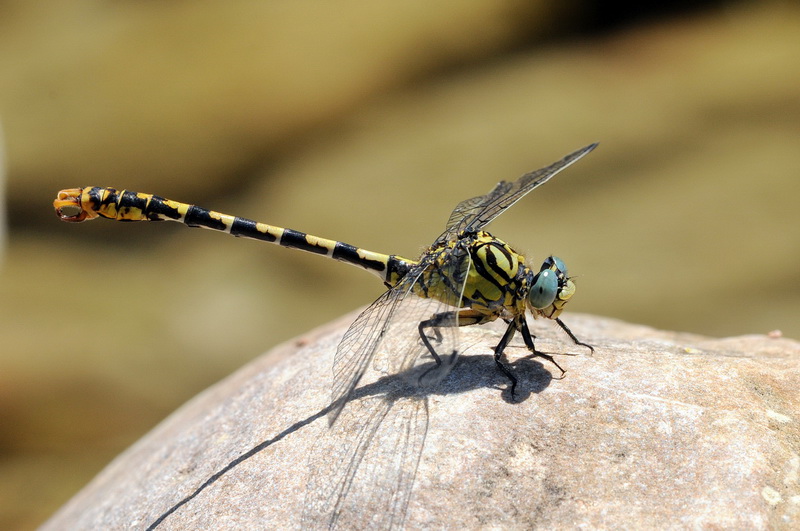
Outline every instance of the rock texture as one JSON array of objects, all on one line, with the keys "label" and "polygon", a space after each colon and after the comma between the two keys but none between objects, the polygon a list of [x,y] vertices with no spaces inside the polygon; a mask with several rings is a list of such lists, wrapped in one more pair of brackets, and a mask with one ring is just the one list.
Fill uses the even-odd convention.
[{"label": "rock texture", "polygon": [[508,351],[521,384],[513,402],[489,355],[502,330],[492,325],[463,329],[464,356],[448,377],[436,387],[416,395],[407,393],[403,383],[386,377],[366,384],[330,429],[326,419],[331,367],[335,348],[353,315],[277,348],[189,402],[112,463],[44,525],[44,529],[97,529],[101,528],[220,529],[324,527],[332,522],[342,527],[473,528],[598,528],[797,528],[800,524],[800,343],[775,334],[718,339],[656,330],[602,318],[568,314],[565,318],[576,334],[596,346],[595,356],[574,345],[549,323],[536,322],[533,329],[543,352],[576,354],[556,358],[567,371],[565,377],[548,361],[528,358],[519,341]]}]

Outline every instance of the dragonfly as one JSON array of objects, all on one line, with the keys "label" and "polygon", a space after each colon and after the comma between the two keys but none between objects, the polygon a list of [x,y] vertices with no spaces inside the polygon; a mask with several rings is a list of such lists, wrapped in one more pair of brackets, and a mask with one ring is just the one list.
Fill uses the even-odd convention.
[{"label": "dragonfly", "polygon": [[[411,369],[422,354],[429,354],[435,365],[420,377],[419,383],[439,382],[454,364],[459,352],[454,334],[442,331],[470,325],[483,324],[500,319],[506,323],[506,331],[493,351],[496,368],[509,380],[512,399],[517,385],[517,378],[504,359],[505,350],[517,331],[533,355],[546,359],[565,372],[552,356],[536,350],[526,319],[527,310],[535,318],[553,319],[575,343],[594,351],[592,346],[579,340],[559,316],[575,292],[575,284],[568,274],[566,264],[556,256],[547,256],[537,273],[525,264],[525,258],[508,244],[482,229],[524,196],[593,150],[598,145],[594,142],[545,167],[525,174],[514,182],[502,181],[486,194],[462,201],[453,209],[442,233],[416,260],[370,251],[342,242],[214,211],[151,194],[100,187],[71,188],[59,191],[53,205],[61,221],[80,222],[101,217],[118,221],[175,221],[191,227],[200,227],[317,254],[359,267],[378,276],[388,289],[355,319],[339,344],[334,361],[331,400],[341,408],[358,384],[381,343],[385,341],[395,321],[411,322],[416,329],[390,355],[394,372]],[[414,304],[403,304],[408,298],[434,301],[430,316],[412,315]],[[404,309],[404,318],[396,319],[400,308]]]},{"label": "dragonfly", "polygon": [[54,201],[55,214],[66,223],[103,218],[124,222],[145,221],[172,221],[313,253],[356,266],[377,275],[388,289],[355,319],[339,343],[334,360],[331,404],[338,404],[330,418],[331,423],[358,385],[376,352],[392,336],[405,335],[383,359],[384,372],[409,371],[424,354],[428,354],[434,363],[417,378],[420,385],[430,385],[441,381],[455,363],[459,352],[454,330],[463,326],[483,324],[500,319],[506,323],[505,333],[494,349],[494,365],[509,380],[512,399],[519,381],[504,358],[505,349],[518,331],[533,355],[547,360],[566,373],[552,356],[536,350],[525,314],[554,320],[575,343],[594,351],[592,346],[579,340],[559,316],[577,289],[564,262],[556,256],[547,256],[537,272],[526,265],[524,256],[483,228],[523,197],[593,150],[597,142],[573,152],[549,166],[524,174],[514,182],[502,181],[486,194],[461,201],[451,213],[442,233],[416,260],[370,251],[345,243],[214,211],[150,194],[104,187],[86,187],[61,190]]},{"label": "dragonfly", "polygon": [[[503,353],[518,332],[530,353],[552,362],[565,375],[565,371],[551,355],[536,350],[526,317],[553,319],[575,343],[595,352],[592,346],[579,340],[559,317],[576,289],[564,262],[554,255],[546,258],[537,271],[528,266],[523,255],[485,230],[489,223],[530,192],[592,151],[596,142],[574,152],[549,166],[525,174],[513,182],[501,181],[489,193],[461,201],[450,214],[443,232],[416,260],[370,251],[353,245],[218,212],[149,194],[98,186],[60,190],[54,202],[55,212],[62,221],[73,222],[104,218],[120,221],[172,221],[317,254],[362,268],[378,276],[387,290],[355,319],[342,338],[335,353],[328,419],[331,430],[321,439],[313,452],[303,522],[312,526],[324,519],[329,527],[401,527],[428,426],[427,397],[413,390],[432,387],[450,373],[461,351],[457,333],[460,327],[502,321],[507,327],[494,351],[495,366],[508,381],[512,401],[518,381]],[[407,373],[408,387],[387,386],[384,397],[358,393],[376,384],[374,373],[392,378]]]}]

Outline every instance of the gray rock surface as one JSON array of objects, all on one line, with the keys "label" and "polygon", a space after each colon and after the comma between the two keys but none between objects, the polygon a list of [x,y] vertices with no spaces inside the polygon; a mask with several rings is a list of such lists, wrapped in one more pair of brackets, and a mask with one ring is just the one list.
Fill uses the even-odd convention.
[{"label": "gray rock surface", "polygon": [[[593,357],[548,323],[537,321],[532,329],[543,352],[576,354],[556,358],[568,372],[562,380],[556,367],[540,358],[530,359],[518,338],[508,352],[520,381],[515,402],[508,394],[505,381],[492,364],[491,349],[502,333],[500,326],[467,327],[461,331],[465,353],[451,374],[439,385],[416,396],[405,392],[403,383],[384,378],[366,384],[329,430],[326,418],[332,360],[337,344],[353,315],[280,346],[190,401],[118,458],[46,523],[44,529],[128,529],[157,525],[158,529],[230,529],[324,527],[336,509],[340,527],[485,528],[799,528],[800,520],[800,343],[773,335],[719,339],[662,331],[612,320],[567,313],[565,320],[579,337],[597,346]],[[342,481],[351,488],[342,495]]]}]

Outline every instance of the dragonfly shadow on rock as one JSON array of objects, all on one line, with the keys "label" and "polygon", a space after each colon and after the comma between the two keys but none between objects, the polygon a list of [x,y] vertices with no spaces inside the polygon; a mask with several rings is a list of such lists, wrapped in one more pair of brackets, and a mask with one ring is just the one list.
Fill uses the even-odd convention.
[{"label": "dragonfly shadow on rock", "polygon": [[512,404],[522,403],[530,398],[531,394],[537,394],[545,390],[553,380],[561,379],[561,375],[557,368],[553,369],[559,376],[554,376],[542,361],[535,360],[535,354],[520,358],[509,364],[518,381],[512,397],[509,379],[496,369],[493,357],[485,355],[465,355],[460,357],[457,367],[437,388],[431,390],[433,394],[441,394],[460,393],[486,387],[501,390],[501,398],[506,402]]},{"label": "dragonfly shadow on rock", "polygon": [[[432,362],[425,363],[398,375],[381,377],[373,383],[360,387],[343,407],[334,424],[323,434],[315,445],[309,460],[310,469],[301,528],[384,529],[402,528],[427,433],[429,418],[429,396],[434,395],[454,395],[481,388],[494,388],[509,382],[502,373],[496,370],[493,357],[484,355],[461,356],[450,374],[435,386],[416,385],[436,367]],[[523,358],[513,366],[528,383],[516,393],[514,402],[524,401],[533,393],[539,393],[549,385],[553,377],[537,362]]]},{"label": "dragonfly shadow on rock", "polygon": [[235,468],[288,436],[336,411],[340,411],[337,419],[315,445],[309,463],[312,468],[304,505],[303,523],[310,525],[324,522],[327,527],[358,525],[351,517],[359,514],[359,520],[381,514],[386,528],[396,527],[402,523],[428,428],[428,396],[459,394],[482,388],[503,389],[502,398],[509,403],[520,403],[547,388],[553,377],[543,364],[526,357],[517,360],[511,365],[519,378],[519,384],[512,399],[508,381],[495,367],[491,355],[464,355],[459,357],[453,370],[440,382],[431,386],[418,386],[419,376],[434,367],[433,363],[425,363],[403,373],[383,376],[374,382],[361,386],[345,399],[346,404],[333,403],[289,427],[238,456],[209,477],[193,491],[168,509],[147,527],[154,530],[173,514]]}]

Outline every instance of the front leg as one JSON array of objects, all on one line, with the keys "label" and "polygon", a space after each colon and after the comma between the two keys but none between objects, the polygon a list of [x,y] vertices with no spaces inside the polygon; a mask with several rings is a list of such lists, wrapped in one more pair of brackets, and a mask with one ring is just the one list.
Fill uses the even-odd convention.
[{"label": "front leg", "polygon": [[559,379],[564,377],[566,371],[559,365],[551,355],[537,351],[534,345],[533,337],[530,332],[527,324],[527,320],[523,317],[519,319],[520,322],[519,327],[527,348],[532,352],[534,356],[539,356],[553,363],[562,373]]},{"label": "front leg", "polygon": [[556,318],[555,320],[559,326],[563,329],[576,344],[589,348],[593,356],[594,353],[594,347],[586,343],[579,341],[577,338],[567,326],[560,318]]}]

